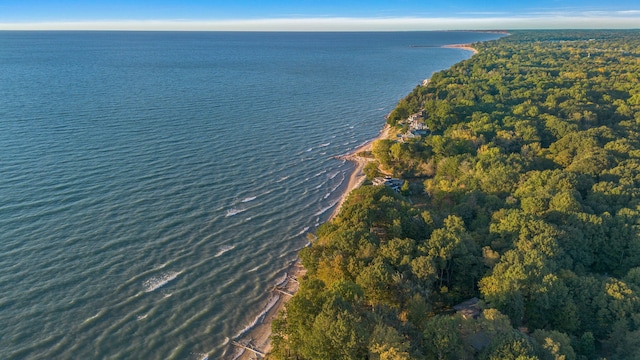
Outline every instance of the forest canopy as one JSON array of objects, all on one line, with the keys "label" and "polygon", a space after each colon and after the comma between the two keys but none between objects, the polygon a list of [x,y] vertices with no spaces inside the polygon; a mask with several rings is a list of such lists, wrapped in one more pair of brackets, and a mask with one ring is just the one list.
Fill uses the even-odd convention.
[{"label": "forest canopy", "polygon": [[[385,140],[373,145],[373,153],[380,169],[409,182],[401,194],[383,186],[366,185],[352,192],[336,218],[317,229],[317,239],[299,253],[307,272],[300,289],[273,324],[272,359],[623,359],[640,358],[640,31],[521,31],[495,41],[472,44],[480,53],[432,76],[430,83],[416,87],[394,110],[388,120],[398,133],[406,130],[406,117],[419,112],[428,134],[401,141]],[[456,306],[466,301],[467,309]]]}]

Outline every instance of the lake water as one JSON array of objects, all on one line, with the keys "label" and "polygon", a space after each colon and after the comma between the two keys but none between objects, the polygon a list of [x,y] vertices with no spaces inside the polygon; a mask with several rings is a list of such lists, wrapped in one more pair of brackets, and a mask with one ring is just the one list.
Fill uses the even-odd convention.
[{"label": "lake water", "polygon": [[279,281],[307,240],[305,235],[328,219],[345,187],[354,165],[333,159],[376,136],[384,124],[384,116],[421,80],[470,56],[467,50],[438,48],[442,45],[494,39],[499,35],[467,32],[324,33],[35,32],[0,32],[0,299],[1,349],[3,359],[185,359],[220,358],[229,348],[228,340],[245,332],[274,300],[268,290]]}]

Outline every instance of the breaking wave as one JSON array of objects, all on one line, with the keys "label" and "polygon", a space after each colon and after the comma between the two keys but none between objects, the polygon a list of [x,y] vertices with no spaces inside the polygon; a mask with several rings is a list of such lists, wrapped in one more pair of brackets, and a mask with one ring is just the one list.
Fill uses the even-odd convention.
[{"label": "breaking wave", "polygon": [[244,328],[237,334],[232,338],[236,339],[240,337],[250,330],[263,320],[265,316],[276,304],[280,298],[280,296],[276,294],[271,297],[268,302],[265,306],[263,310],[257,315],[251,323]]},{"label": "breaking wave", "polygon": [[296,233],[296,237],[299,236],[300,236],[304,234],[308,231],[310,227],[308,226],[304,228],[297,234]]},{"label": "breaking wave", "polygon": [[236,215],[245,211],[247,210],[245,209],[238,209],[234,208],[232,209],[228,209],[226,215],[226,217],[230,217]]},{"label": "breaking wave", "polygon": [[223,245],[225,246],[221,246],[217,253],[216,253],[214,257],[218,257],[227,252],[235,248],[235,246],[231,245]]},{"label": "breaking wave", "polygon": [[157,276],[148,279],[143,282],[144,292],[151,292],[165,285],[176,278],[176,277],[182,273],[182,271],[178,272],[173,271],[169,271]]},{"label": "breaking wave", "polygon": [[289,275],[285,272],[281,277],[277,279],[275,285],[276,287],[284,285],[287,281],[287,276]]},{"label": "breaking wave", "polygon": [[315,216],[319,216],[325,213],[332,208],[337,205],[338,201],[336,201],[334,202],[328,206],[320,210],[313,215]]}]

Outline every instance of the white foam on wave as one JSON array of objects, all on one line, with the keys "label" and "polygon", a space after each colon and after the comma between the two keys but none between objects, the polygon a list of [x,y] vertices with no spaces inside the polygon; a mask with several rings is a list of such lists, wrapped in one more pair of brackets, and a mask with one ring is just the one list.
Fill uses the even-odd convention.
[{"label": "white foam on wave", "polygon": [[315,189],[319,189],[324,186],[324,183],[320,184],[315,187]]},{"label": "white foam on wave", "polygon": [[333,192],[339,187],[343,184],[346,177],[343,177],[340,182],[335,185],[331,190],[331,192]]},{"label": "white foam on wave", "polygon": [[161,265],[156,268],[154,268],[154,270],[158,270],[163,268],[167,266],[170,263],[168,262],[165,263]]},{"label": "white foam on wave", "polygon": [[247,210],[245,209],[240,209],[232,208],[227,210],[226,217],[230,217],[236,215],[245,211]]},{"label": "white foam on wave", "polygon": [[321,175],[326,173],[327,171],[328,170],[323,170],[319,172],[314,175],[314,177],[317,177]]},{"label": "white foam on wave", "polygon": [[257,266],[247,271],[249,272],[253,272],[257,271],[260,267],[260,266],[261,265]]},{"label": "white foam on wave", "polygon": [[276,280],[275,286],[281,286],[285,284],[286,283],[288,274],[285,272],[281,277]]},{"label": "white foam on wave", "polygon": [[310,152],[314,149],[312,148],[310,148],[306,150],[306,152]]},{"label": "white foam on wave", "polygon": [[216,253],[214,257],[218,257],[227,252],[235,248],[235,245],[223,245],[225,246],[221,246],[217,253]]},{"label": "white foam on wave", "polygon": [[143,282],[143,286],[146,292],[151,292],[165,285],[174,279],[182,273],[182,271],[177,272],[173,271],[169,271],[161,274],[148,279]]},{"label": "white foam on wave", "polygon": [[329,174],[329,179],[334,179],[340,172],[338,171],[336,171]]},{"label": "white foam on wave", "polygon": [[106,311],[106,310],[102,309],[104,310],[100,310],[99,312],[83,321],[83,325],[85,323],[88,323],[102,316]]},{"label": "white foam on wave", "polygon": [[99,313],[95,315],[88,318],[84,321],[84,323],[89,322],[92,320],[96,319],[99,315]]},{"label": "white foam on wave", "polygon": [[328,206],[318,211],[318,212],[313,215],[315,216],[319,216],[323,214],[332,208],[336,205],[337,205],[338,201],[336,201],[334,202]]},{"label": "white foam on wave", "polygon": [[[360,142],[356,147],[356,148],[360,148],[368,144],[371,141],[362,141],[364,142]],[[350,143],[354,143],[358,141],[356,140],[355,140]]]},{"label": "white foam on wave", "polygon": [[279,183],[286,180],[291,176],[288,175],[286,176],[284,176],[278,179],[276,182]]},{"label": "white foam on wave", "polygon": [[247,197],[245,198],[240,202],[245,203],[255,200],[258,197],[256,196],[250,196],[252,197]]},{"label": "white foam on wave", "polygon": [[142,315],[138,315],[137,314],[136,319],[139,321],[144,319],[147,318],[148,314],[149,313],[147,313]]},{"label": "white foam on wave", "polygon": [[244,328],[237,334],[232,338],[236,339],[240,337],[250,330],[263,320],[265,315],[274,307],[279,300],[280,296],[276,294],[271,297],[268,302],[263,309],[254,319],[251,323]]},{"label": "white foam on wave", "polygon": [[319,147],[326,147],[330,145],[332,143],[328,142],[330,143],[325,143],[318,146]]},{"label": "white foam on wave", "polygon": [[304,234],[308,231],[310,227],[308,226],[304,228],[299,232],[299,233],[294,236],[297,236],[295,237],[300,236]]},{"label": "white foam on wave", "polygon": [[[269,194],[273,193],[276,190],[273,188],[271,188],[258,195],[258,197],[262,197]],[[288,175],[287,178],[289,177]]]},{"label": "white foam on wave", "polygon": [[323,199],[327,199],[331,194],[332,193],[326,193],[324,197],[323,198]]}]

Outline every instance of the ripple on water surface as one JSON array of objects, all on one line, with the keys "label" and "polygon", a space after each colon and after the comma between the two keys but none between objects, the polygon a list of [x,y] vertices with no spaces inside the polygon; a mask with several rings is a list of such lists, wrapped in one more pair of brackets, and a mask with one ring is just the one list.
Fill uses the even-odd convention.
[{"label": "ripple on water surface", "polygon": [[352,166],[331,158],[377,135],[385,114],[423,78],[469,56],[466,51],[408,47],[412,44],[468,43],[497,36],[477,33],[311,34],[284,33],[0,32],[0,62],[9,71],[0,71],[5,96],[0,99],[0,169],[0,321],[7,336],[0,337],[3,358],[132,358],[215,359],[232,355],[228,339],[248,332],[277,301],[268,292],[306,241],[305,235],[328,218]]}]

